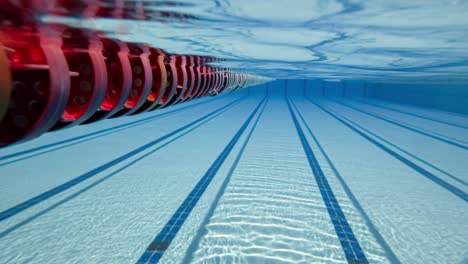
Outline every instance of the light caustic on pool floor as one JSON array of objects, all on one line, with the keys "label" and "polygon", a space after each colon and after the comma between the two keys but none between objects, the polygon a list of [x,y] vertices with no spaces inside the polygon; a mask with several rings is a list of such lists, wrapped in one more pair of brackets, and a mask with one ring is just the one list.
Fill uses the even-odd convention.
[{"label": "light caustic on pool floor", "polygon": [[[272,100],[269,104],[252,137],[241,160],[218,205],[207,225],[198,247],[193,254],[193,260],[197,263],[211,262],[209,263],[232,262],[253,263],[277,261],[296,263],[301,262],[305,263],[335,261],[344,261],[346,257],[337,237],[327,209],[330,205],[329,199],[321,195],[319,188],[324,186],[315,182],[295,129],[285,129],[285,127],[295,128],[285,101]],[[356,221],[355,229],[358,235],[368,237],[369,259],[382,261],[384,254],[362,223],[362,219],[340,189],[336,195],[341,206],[351,220]],[[358,249],[358,257],[350,256],[348,260],[358,262],[366,262],[366,258],[361,254],[362,250]],[[341,237],[346,241],[346,236],[341,233]],[[326,174],[330,175],[330,171],[326,169]],[[345,249],[352,249],[348,245]],[[275,119],[279,122],[270,122]],[[325,199],[329,205],[324,204]]]},{"label": "light caustic on pool floor", "polygon": [[[467,216],[466,203],[466,169],[461,161],[468,158],[466,148],[467,120],[461,117],[387,103],[337,99],[292,97],[289,103],[286,98],[272,96],[267,99],[239,94],[163,111],[159,114],[109,122],[99,127],[77,128],[41,138],[36,141],[2,150],[0,168],[2,175],[0,225],[0,260],[9,263],[40,263],[45,261],[59,263],[128,263],[139,261],[143,263],[273,263],[278,262],[301,263],[459,263],[466,259]],[[76,154],[95,157],[76,161]],[[52,166],[61,160],[62,167]]]}]

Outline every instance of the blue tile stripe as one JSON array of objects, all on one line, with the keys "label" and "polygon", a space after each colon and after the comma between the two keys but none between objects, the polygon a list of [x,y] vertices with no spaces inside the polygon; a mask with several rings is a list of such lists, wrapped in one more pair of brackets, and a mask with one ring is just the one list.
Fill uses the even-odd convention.
[{"label": "blue tile stripe", "polygon": [[266,103],[264,104],[260,112],[251,128],[234,161],[229,170],[229,171],[211,204],[209,209],[205,217],[197,231],[197,233],[192,240],[187,250],[184,258],[180,263],[191,263],[192,258],[195,251],[196,251],[202,237],[206,234],[207,230],[206,226],[207,226],[211,218],[214,214],[215,210],[218,205],[221,198],[225,191],[230,180],[236,169],[253,134],[256,129],[261,117],[262,116],[268,102],[268,98]]},{"label": "blue tile stripe", "polygon": [[254,110],[221,153],[200,180],[166,224],[150,244],[137,263],[158,263],[166,250],[184,223],[199,200],[225,160],[228,156],[262,105],[267,99],[263,99]]},{"label": "blue tile stripe", "polygon": [[359,100],[360,102],[380,108],[385,109],[396,112],[424,119],[443,124],[460,128],[467,129],[468,129],[468,126],[462,125],[455,123],[429,117],[403,110],[394,108],[389,106],[384,106],[374,102],[372,102],[368,100]]},{"label": "blue tile stripe", "polygon": [[392,150],[381,143],[362,132],[348,122],[338,116],[319,104],[314,102],[309,98],[307,98],[309,101],[333,117],[341,123],[352,130],[356,133],[384,151],[406,165],[419,173],[423,176],[440,186],[451,193],[465,201],[468,201],[468,196],[465,192],[440,178],[411,161]]},{"label": "blue tile stripe", "polygon": [[445,143],[461,148],[465,150],[468,150],[468,146],[465,145],[460,143],[455,142],[455,139],[447,139],[440,136],[435,135],[433,132],[431,133],[426,132],[420,129],[414,128],[404,124],[400,122],[394,121],[392,120],[379,115],[375,114],[369,112],[350,105],[346,103],[339,101],[334,101],[338,103],[354,110],[365,114],[384,121],[400,127],[414,132]]},{"label": "blue tile stripe", "polygon": [[144,145],[133,150],[115,159],[104,164],[81,175],[69,181],[47,191],[10,208],[0,212],[0,222],[1,222],[22,212],[23,211],[28,209],[45,200],[63,192],[80,183],[96,175],[101,172],[126,160],[159,143],[198,124],[204,120],[209,118],[219,112],[239,102],[243,99],[241,98],[222,107],[177,129]]},{"label": "blue tile stripe", "polygon": [[143,154],[103,177],[102,177],[83,188],[63,199],[51,205],[46,208],[41,210],[36,213],[17,223],[5,230],[0,233],[0,239],[8,235],[12,232],[23,226],[30,223],[39,217],[53,210],[71,200],[92,189],[107,180],[136,164],[142,160],[151,156],[160,150],[168,145],[189,134],[195,130],[221,115],[235,105],[232,105],[228,108],[226,108],[200,123],[188,129],[153,149]]},{"label": "blue tile stripe", "polygon": [[457,176],[453,175],[442,169],[432,164],[427,161],[422,159],[393,143],[389,141],[378,135],[347,118],[335,112],[334,113],[346,121],[365,132],[383,142],[402,152],[416,160],[437,171],[456,181],[465,186],[468,186],[468,183],[462,179],[458,178]]},{"label": "blue tile stripe", "polygon": [[[107,135],[127,129],[147,123],[166,116],[170,115],[198,106],[211,102],[220,98],[214,98],[209,100],[208,100],[176,109],[168,112],[162,113],[134,121],[122,124],[108,128],[89,133],[79,136],[55,142],[46,144],[28,149],[5,155],[0,157],[0,161],[9,159],[39,151],[73,142],[76,142],[65,146],[70,146],[75,144],[84,142],[103,136]],[[2,166],[10,164],[19,161],[26,159],[24,158],[20,158],[15,160],[3,163],[0,164]],[[38,154],[33,154],[35,155],[27,156],[26,158],[34,157]],[[53,150],[61,149],[61,147]],[[48,151],[44,153],[51,152]]]},{"label": "blue tile stripe", "polygon": [[391,263],[402,263],[400,261],[379,231],[370,218],[367,213],[361,205],[358,200],[354,195],[341,174],[336,167],[328,155],[323,148],[321,144],[316,136],[310,127],[305,120],[301,112],[292,100],[291,101],[293,108],[297,113],[299,117],[302,122],[320,151],[325,158],[327,162],[341,184],[344,190],[352,202],[355,207],[361,214],[366,222],[369,229],[374,235],[377,241],[382,247],[385,251],[388,259]]},{"label": "blue tile stripe", "polygon": [[309,163],[322,197],[335,230],[342,247],[348,263],[368,263],[367,259],[352,230],[324,174],[307,140],[288,99],[287,98],[288,107],[296,129]]}]

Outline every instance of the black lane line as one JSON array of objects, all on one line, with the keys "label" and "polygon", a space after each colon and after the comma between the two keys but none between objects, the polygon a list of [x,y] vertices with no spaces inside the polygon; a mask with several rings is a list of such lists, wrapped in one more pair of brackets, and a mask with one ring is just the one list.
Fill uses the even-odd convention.
[{"label": "black lane line", "polygon": [[385,251],[388,259],[391,263],[401,263],[400,261],[386,241],[380,233],[377,228],[374,224],[371,219],[361,205],[358,200],[354,195],[342,176],[336,168],[334,164],[331,160],[328,155],[324,150],[318,139],[312,131],[310,127],[305,120],[302,114],[298,109],[293,101],[291,100],[292,105],[295,110],[298,114],[301,120],[304,125],[327,162],[341,184],[348,197],[349,197],[355,207],[361,214],[367,223],[367,225],[373,234],[376,239],[380,244]]},{"label": "black lane line", "polygon": [[339,104],[343,105],[354,110],[365,114],[384,121],[395,125],[406,129],[417,133],[443,142],[463,149],[468,151],[468,146],[456,142],[452,140],[446,139],[436,135],[432,133],[434,132],[429,133],[419,129],[408,126],[400,122],[397,122],[387,118],[368,112],[349,105],[345,103],[337,101],[333,101]]},{"label": "black lane line", "polygon": [[190,263],[201,239],[207,231],[206,227],[209,223],[211,218],[214,214],[214,212],[231,179],[234,172],[237,168],[239,162],[253,134],[266,107],[268,100],[263,106],[253,125],[242,146],[235,160],[222,184],[217,193],[207,213],[190,245],[187,250],[184,258],[181,263]]},{"label": "black lane line", "polygon": [[430,163],[424,160],[409,152],[404,149],[385,139],[365,128],[355,122],[344,116],[336,112],[334,112],[336,115],[347,121],[351,124],[357,127],[378,139],[387,144],[397,149],[411,157],[419,161],[429,167],[439,172],[456,181],[465,186],[468,186],[468,183],[462,179],[461,179]]},{"label": "black lane line", "polygon": [[245,130],[252,120],[262,105],[266,102],[265,97],[258,105],[231,140],[190,193],[183,202],[174,214],[159,233],[150,244],[137,262],[138,263],[158,263],[166,250],[178,232],[205,191],[232,150]]},{"label": "black lane line", "polygon": [[212,120],[219,116],[235,105],[232,105],[227,108],[219,112],[188,130],[170,140],[158,147],[143,155],[111,173],[95,182],[90,184],[82,189],[72,194],[60,201],[38,212],[24,220],[20,222],[0,233],[0,239],[1,239],[17,229],[33,221],[39,217],[49,212],[84,193],[121,172],[158,151],[163,148],[188,134]]},{"label": "black lane line", "polygon": [[0,222],[1,222],[39,203],[64,191],[86,180],[111,167],[126,160],[147,149],[165,140],[170,137],[179,133],[197,124],[234,104],[238,103],[241,99],[235,101],[212,112],[173,131],[125,154],[115,159],[89,171],[69,181],[47,191],[12,207],[1,212],[0,213]]},{"label": "black lane line", "polygon": [[343,250],[348,263],[357,264],[369,263],[344,214],[322,170],[309,144],[299,123],[288,99],[287,98],[288,108],[305,153],[314,177],[319,189],[323,200]]},{"label": "black lane line", "polygon": [[387,147],[381,143],[362,132],[346,121],[338,116],[334,114],[320,105],[307,98],[310,102],[318,107],[323,111],[327,113],[333,117],[341,123],[355,132],[379,148],[414,170],[423,176],[432,181],[441,187],[458,197],[465,201],[468,201],[468,196],[465,192],[460,189],[441,179],[430,172],[422,168],[413,162],[409,160]]},{"label": "black lane line", "polygon": [[421,115],[407,111],[402,110],[393,108],[393,107],[381,105],[377,103],[369,101],[363,100],[358,100],[359,102],[370,105],[376,107],[404,114],[416,117],[443,124],[460,128],[467,129],[468,129],[468,126],[458,124],[438,119],[433,118],[426,116]]},{"label": "black lane line", "polygon": [[121,131],[127,129],[147,123],[154,120],[189,109],[193,107],[198,106],[214,101],[220,98],[215,98],[209,100],[183,107],[170,111],[127,123],[100,130],[83,135],[43,145],[25,150],[19,151],[8,155],[0,156],[0,161],[17,157],[23,155],[53,147],[75,141],[82,140],[65,146],[58,147],[58,148],[46,151],[36,154],[0,164],[2,166],[33,157],[56,150],[73,145],[91,140],[97,138]]},{"label": "black lane line", "polygon": [[444,142],[464,149],[468,149],[467,142],[463,140],[457,139],[450,136],[445,135],[423,128],[419,128],[415,126],[412,126],[404,122],[385,117],[380,114],[373,113],[368,110],[363,110],[356,106],[350,104],[346,102],[341,101],[334,99],[336,100],[330,100],[336,103],[343,105],[354,110],[374,117],[393,124],[412,131]]}]

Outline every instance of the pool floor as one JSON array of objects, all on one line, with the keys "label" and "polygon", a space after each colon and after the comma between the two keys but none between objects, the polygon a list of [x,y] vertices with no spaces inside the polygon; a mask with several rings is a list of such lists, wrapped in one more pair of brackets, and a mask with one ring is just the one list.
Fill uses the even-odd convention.
[{"label": "pool floor", "polygon": [[108,120],[98,123],[46,134],[35,140],[0,150],[0,263],[378,263],[468,263],[468,185],[468,117],[450,113],[381,101],[340,97],[286,96],[275,94],[253,94],[241,92],[198,100],[141,115]]}]

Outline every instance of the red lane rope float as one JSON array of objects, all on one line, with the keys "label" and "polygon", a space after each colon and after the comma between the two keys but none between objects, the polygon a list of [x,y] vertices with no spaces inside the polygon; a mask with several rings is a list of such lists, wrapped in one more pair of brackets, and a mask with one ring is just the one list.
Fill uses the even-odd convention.
[{"label": "red lane rope float", "polygon": [[174,95],[171,99],[168,105],[172,105],[177,103],[182,99],[184,94],[187,89],[188,75],[186,65],[186,56],[174,55],[173,54],[172,58],[175,62],[175,66],[177,73],[176,84],[176,90]]},{"label": "red lane rope float", "polygon": [[3,74],[11,77],[10,95],[6,112],[0,122],[0,146],[29,139],[36,137],[50,129],[60,118],[65,108],[69,96],[70,84],[68,65],[61,49],[61,39],[55,35],[49,30],[42,27],[26,27],[16,28],[2,28],[0,38],[8,57],[9,68]]},{"label": "red lane rope float", "polygon": [[11,82],[11,74],[9,70],[9,64],[8,60],[4,46],[0,43],[0,119],[1,121],[6,112],[10,99],[12,87]]},{"label": "red lane rope float", "polygon": [[130,43],[105,37],[105,33],[92,30],[57,24],[42,23],[40,19],[42,15],[66,16],[80,18],[106,17],[143,20],[150,19],[158,19],[155,14],[171,18],[191,18],[170,13],[145,11],[145,3],[122,0],[6,0],[0,11],[0,147],[31,139],[49,131],[97,121],[104,119],[150,111],[209,95],[215,95],[268,81],[266,78],[230,72],[229,69],[211,65],[222,60],[213,57],[173,54],[168,53],[164,50],[139,43]]},{"label": "red lane rope float", "polygon": [[114,117],[125,115],[129,115],[135,113],[138,109],[144,105],[152,90],[153,76],[152,68],[150,62],[149,57],[151,53],[147,46],[140,44],[126,43],[130,50],[129,55],[132,77],[132,83],[129,97],[128,98],[124,105],[124,109],[120,110]]},{"label": "red lane rope float", "polygon": [[194,56],[190,56],[190,62],[189,69],[190,67],[190,72],[193,72],[193,88],[189,93],[188,98],[189,96],[188,100],[194,99],[196,97],[195,96],[201,87],[202,86],[202,82],[199,70],[198,71],[197,65],[198,57]]},{"label": "red lane rope float", "polygon": [[185,56],[184,54],[185,60],[185,65],[183,65],[187,77],[186,80],[186,88],[182,94],[182,95],[178,103],[190,100],[189,95],[190,97],[191,92],[194,88],[194,78],[195,78],[194,74],[193,67],[191,67],[191,56]]},{"label": "red lane rope float", "polygon": [[125,43],[116,40],[104,38],[100,38],[103,46],[102,52],[104,57],[106,66],[108,79],[107,82],[106,95],[101,105],[91,118],[84,123],[89,123],[110,117],[123,108],[125,103],[129,97],[132,84],[132,79],[131,68],[129,58],[129,50]]},{"label": "red lane rope float", "polygon": [[69,67],[70,85],[70,95],[68,99],[67,105],[60,121],[54,126],[54,130],[81,124],[91,117],[102,104],[106,96],[107,84],[107,71],[104,57],[102,53],[103,46],[96,34],[87,30],[76,29],[68,27],[62,30],[62,34],[63,40],[62,49]]},{"label": "red lane rope float", "polygon": [[145,45],[149,51],[149,63],[151,68],[152,76],[152,80],[150,92],[146,100],[140,108],[132,114],[155,110],[160,103],[167,88],[167,73],[166,68],[164,64],[164,57],[166,53],[163,50]]},{"label": "red lane rope float", "polygon": [[167,85],[166,90],[157,108],[161,108],[167,106],[172,99],[176,94],[177,88],[177,81],[178,77],[177,70],[175,62],[175,58],[174,56],[166,55],[164,58],[164,65],[166,69],[167,77]]},{"label": "red lane rope float", "polygon": [[196,56],[195,61],[195,67],[194,69],[197,74],[197,75],[200,80],[200,84],[199,88],[195,93],[193,96],[193,98],[199,98],[204,90],[208,85],[208,80],[205,75],[204,73],[203,58],[199,56]]}]

